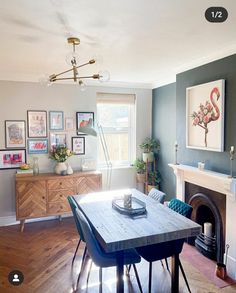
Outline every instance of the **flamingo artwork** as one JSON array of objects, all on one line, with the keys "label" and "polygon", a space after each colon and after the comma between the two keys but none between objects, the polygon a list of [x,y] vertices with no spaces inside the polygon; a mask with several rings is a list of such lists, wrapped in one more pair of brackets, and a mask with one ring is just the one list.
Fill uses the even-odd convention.
[{"label": "flamingo artwork", "polygon": [[211,90],[210,97],[210,102],[208,99],[205,103],[205,105],[201,103],[197,112],[195,111],[192,113],[191,117],[193,120],[193,126],[198,126],[202,128],[205,132],[204,140],[205,146],[206,148],[207,146],[207,135],[209,131],[208,124],[219,119],[220,115],[220,111],[214,99],[218,100],[220,97],[220,92],[218,88],[219,87],[215,87]]}]

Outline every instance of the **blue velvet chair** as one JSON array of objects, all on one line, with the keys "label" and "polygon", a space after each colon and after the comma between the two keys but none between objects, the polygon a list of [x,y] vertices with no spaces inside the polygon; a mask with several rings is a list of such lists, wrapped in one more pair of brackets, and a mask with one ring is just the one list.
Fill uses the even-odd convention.
[{"label": "blue velvet chair", "polygon": [[[85,239],[84,238],[82,229],[79,221],[78,220],[76,213],[76,210],[78,207],[73,197],[74,196],[68,196],[67,198],[71,208],[73,215],[76,226],[79,236],[79,240],[72,260],[72,265],[73,265],[78,249],[81,243],[81,242],[85,243]],[[86,243],[85,246],[82,259],[81,268],[86,252]]]},{"label": "blue velvet chair", "polygon": [[[98,242],[95,236],[89,223],[83,213],[78,209],[76,209],[76,214],[79,222],[80,222],[87,247],[87,251],[86,253],[99,268],[99,292],[102,293],[102,268],[117,266],[118,261],[116,253],[106,253],[102,248]],[[132,264],[134,268],[135,275],[137,280],[140,291],[142,292],[141,284],[138,275],[135,263],[139,263],[141,260],[141,258],[135,249],[129,249],[124,251],[124,265]],[[88,283],[88,277],[87,280]]]},{"label": "blue velvet chair", "polygon": [[[156,261],[169,258],[170,257],[175,254],[180,254],[182,250],[184,242],[184,239],[176,240],[175,240],[167,242],[155,244],[147,246],[136,248],[137,251],[140,255],[142,257],[147,261],[149,262],[149,279],[148,292],[151,293],[152,279],[152,264],[155,260]],[[177,199],[172,199],[174,200],[171,200],[168,206],[170,208],[186,217],[190,217],[192,212],[192,206],[189,205]],[[179,259],[179,265],[188,289],[190,293],[191,292],[183,267]],[[167,269],[169,270],[168,264],[166,259],[166,261],[167,265]]]}]

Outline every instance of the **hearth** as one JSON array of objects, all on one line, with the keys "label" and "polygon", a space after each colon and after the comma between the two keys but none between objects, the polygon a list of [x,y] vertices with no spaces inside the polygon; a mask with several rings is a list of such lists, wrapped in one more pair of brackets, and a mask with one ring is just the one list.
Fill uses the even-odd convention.
[{"label": "hearth", "polygon": [[216,237],[209,237],[207,236],[203,233],[200,234],[200,235],[196,237],[195,241],[195,245],[199,252],[200,252],[205,256],[211,259],[215,260],[216,258]]}]

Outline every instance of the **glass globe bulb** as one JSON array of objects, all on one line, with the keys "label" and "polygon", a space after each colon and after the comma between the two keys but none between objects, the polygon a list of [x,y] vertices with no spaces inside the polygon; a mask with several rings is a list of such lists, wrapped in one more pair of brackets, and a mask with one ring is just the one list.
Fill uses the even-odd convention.
[{"label": "glass globe bulb", "polygon": [[78,65],[79,59],[79,57],[77,53],[75,52],[71,52],[67,54],[65,59],[67,64],[71,66],[74,64],[72,64],[75,60],[76,65]]},{"label": "glass globe bulb", "polygon": [[100,71],[98,72],[99,76],[99,81],[102,82],[106,82],[110,80],[110,73],[106,70],[104,71]]}]

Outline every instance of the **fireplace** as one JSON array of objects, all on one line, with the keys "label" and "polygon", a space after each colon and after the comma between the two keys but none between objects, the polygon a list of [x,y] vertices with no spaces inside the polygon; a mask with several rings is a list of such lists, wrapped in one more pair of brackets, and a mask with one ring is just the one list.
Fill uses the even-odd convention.
[{"label": "fireplace", "polygon": [[[224,194],[199,186],[191,183],[185,182],[185,201],[190,204],[193,208],[191,219],[201,225],[203,233],[195,239],[190,239],[188,242],[193,245],[195,245],[198,250],[207,257],[215,260],[222,264],[225,250],[225,233],[226,197]],[[207,235],[203,224],[210,223],[212,232],[211,235]]]},{"label": "fireplace", "polygon": [[236,280],[236,235],[235,230],[236,208],[236,178],[230,178],[225,174],[215,172],[208,170],[199,170],[198,168],[186,165],[181,165],[168,164],[173,170],[176,177],[176,197],[181,200],[191,203],[194,207],[193,218],[191,218],[203,226],[205,222],[210,222],[212,225],[212,230],[214,234],[217,248],[216,249],[215,257],[217,261],[225,261],[225,244],[229,244],[229,249],[227,257],[227,274],[232,278]]}]

